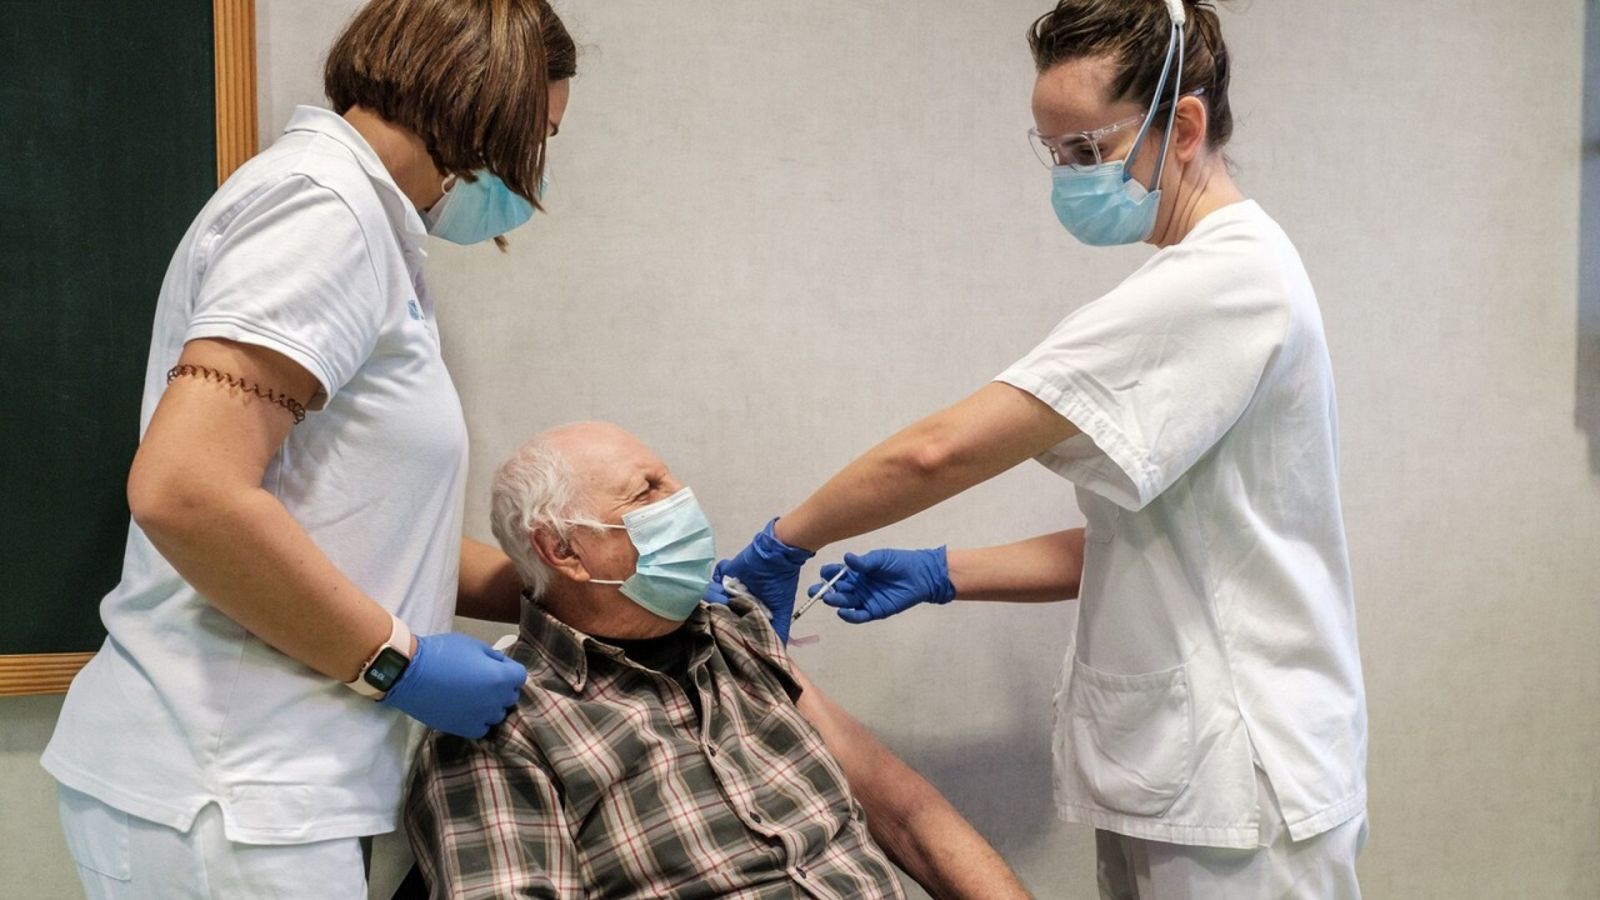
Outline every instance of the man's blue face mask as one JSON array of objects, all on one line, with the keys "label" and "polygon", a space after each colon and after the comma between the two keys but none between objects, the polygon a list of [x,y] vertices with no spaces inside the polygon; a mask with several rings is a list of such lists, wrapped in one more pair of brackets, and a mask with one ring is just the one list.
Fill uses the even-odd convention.
[{"label": "man's blue face mask", "polygon": [[690,489],[684,487],[670,497],[624,514],[622,525],[586,522],[577,523],[601,528],[626,530],[638,554],[635,573],[625,580],[592,579],[592,583],[620,585],[621,592],[640,606],[662,618],[676,622],[684,621],[698,605],[711,576],[716,557],[714,537],[711,526]]},{"label": "man's blue face mask", "polygon": [[[474,182],[459,178],[435,205],[423,215],[429,233],[457,244],[475,244],[504,234],[528,222],[537,210],[532,203],[514,192],[497,177],[486,171],[477,171]],[[549,183],[547,177],[541,181],[540,195],[546,191]]]}]

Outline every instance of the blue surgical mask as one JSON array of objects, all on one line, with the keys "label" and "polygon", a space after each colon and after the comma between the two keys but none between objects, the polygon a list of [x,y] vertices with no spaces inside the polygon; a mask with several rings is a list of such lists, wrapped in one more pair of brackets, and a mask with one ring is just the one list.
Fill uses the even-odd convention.
[{"label": "blue surgical mask", "polygon": [[[423,216],[430,234],[458,244],[475,244],[504,234],[524,224],[532,218],[536,210],[532,203],[514,192],[499,178],[486,171],[477,171],[475,182],[458,178],[453,186]],[[548,178],[541,181],[540,195],[548,188]]]},{"label": "blue surgical mask", "polygon": [[711,526],[690,489],[683,488],[666,499],[624,514],[622,526],[588,522],[603,528],[626,530],[638,554],[635,573],[624,581],[593,579],[593,583],[620,585],[621,593],[650,612],[670,621],[684,622],[698,605],[711,576],[716,557],[714,537]]},{"label": "blue surgical mask", "polygon": [[1149,191],[1126,172],[1124,159],[1096,166],[1086,171],[1058,165],[1053,171],[1052,203],[1059,221],[1077,239],[1090,246],[1108,246],[1134,243],[1147,239],[1152,232],[1160,204],[1161,190]]},{"label": "blue surgical mask", "polygon": [[[1161,200],[1160,186],[1179,95],[1185,45],[1182,3],[1168,3],[1173,20],[1169,33],[1169,45],[1163,71],[1144,122],[1126,158],[1089,167],[1057,166],[1052,169],[1052,204],[1059,221],[1077,239],[1090,246],[1108,246],[1134,243],[1148,239],[1153,230]],[[1127,166],[1137,155],[1161,105],[1169,74],[1173,76],[1172,102],[1152,183],[1153,189],[1148,189],[1133,178]]]}]

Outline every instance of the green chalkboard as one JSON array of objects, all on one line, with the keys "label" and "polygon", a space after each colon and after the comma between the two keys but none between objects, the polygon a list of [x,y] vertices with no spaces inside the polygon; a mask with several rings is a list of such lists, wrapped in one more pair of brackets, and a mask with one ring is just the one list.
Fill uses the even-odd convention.
[{"label": "green chalkboard", "polygon": [[154,308],[168,259],[192,219],[216,187],[212,0],[131,3],[102,0],[0,0],[0,370],[4,377],[0,419],[0,654],[81,652],[95,649],[103,637],[97,602],[117,582],[129,520],[123,488],[137,442],[141,388]]}]

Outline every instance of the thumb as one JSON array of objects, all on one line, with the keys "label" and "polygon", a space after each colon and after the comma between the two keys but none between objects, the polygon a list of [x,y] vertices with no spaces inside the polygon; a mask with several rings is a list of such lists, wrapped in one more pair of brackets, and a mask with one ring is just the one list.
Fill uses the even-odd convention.
[{"label": "thumb", "polygon": [[869,558],[874,555],[870,552],[866,559],[856,554],[847,552],[844,557],[844,562],[846,567],[854,571],[860,572],[874,567]]}]

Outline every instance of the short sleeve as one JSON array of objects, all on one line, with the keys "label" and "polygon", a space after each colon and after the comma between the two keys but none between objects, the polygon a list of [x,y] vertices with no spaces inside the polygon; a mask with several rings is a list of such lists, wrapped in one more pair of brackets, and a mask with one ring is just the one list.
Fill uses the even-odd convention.
[{"label": "short sleeve", "polygon": [[1111,292],[1066,317],[1044,341],[995,379],[1031,394],[1073,423],[1081,433],[1038,456],[1038,461],[1080,486],[1132,511],[1144,507],[1178,479],[1228,432],[1251,402],[1274,354],[1281,347],[1289,320],[1287,293],[1274,267],[1247,240],[1216,248],[1172,247]]},{"label": "short sleeve", "polygon": [[349,382],[374,350],[386,307],[369,245],[357,214],[337,193],[298,174],[264,188],[223,224],[208,250],[184,339],[221,338],[264,347],[288,356],[317,378],[327,399]]}]

